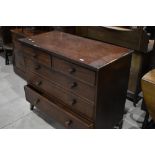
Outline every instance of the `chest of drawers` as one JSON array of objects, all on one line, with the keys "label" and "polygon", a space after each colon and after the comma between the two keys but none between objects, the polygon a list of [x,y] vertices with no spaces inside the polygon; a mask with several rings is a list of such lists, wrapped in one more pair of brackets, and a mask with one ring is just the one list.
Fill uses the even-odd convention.
[{"label": "chest of drawers", "polygon": [[[122,119],[123,115],[128,83],[129,72],[130,68],[131,54],[132,51],[124,48],[88,39],[57,31],[50,32],[19,40],[19,46],[22,50],[25,65],[26,77],[28,84],[25,88],[26,99],[30,102],[31,108],[35,106],[52,118],[59,122],[67,128],[112,128]],[[18,54],[14,56],[17,57],[16,64],[20,61]]]}]

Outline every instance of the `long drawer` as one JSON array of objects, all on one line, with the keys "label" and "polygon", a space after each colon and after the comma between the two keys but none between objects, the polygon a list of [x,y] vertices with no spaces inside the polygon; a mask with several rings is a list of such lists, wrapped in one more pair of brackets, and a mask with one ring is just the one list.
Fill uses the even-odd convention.
[{"label": "long drawer", "polygon": [[89,119],[93,119],[94,113],[94,104],[90,102],[88,102],[75,95],[72,93],[67,92],[55,84],[52,83],[31,72],[29,72],[28,81],[28,83],[32,85],[43,92],[44,92],[50,96],[52,95],[53,96],[57,98],[67,105],[69,108],[78,113],[85,115]]},{"label": "long drawer", "polygon": [[53,69],[57,71],[65,74],[72,77],[77,78],[77,79],[92,85],[95,85],[95,72],[79,66],[64,60],[56,57],[53,57],[52,60],[52,67],[55,68]]},{"label": "long drawer", "polygon": [[41,76],[46,79],[52,82],[54,82],[58,85],[64,89],[73,93],[80,96],[80,97],[84,98],[90,102],[94,102],[95,100],[95,86],[91,86],[84,83],[76,79],[72,78],[60,73],[49,69],[43,66],[36,62],[34,62],[30,59],[26,59],[27,67],[27,74],[29,74],[29,70],[38,75]]},{"label": "long drawer", "polygon": [[40,50],[31,48],[27,46],[23,45],[22,44],[22,47],[20,43],[16,45],[19,51],[23,53],[24,55],[28,57],[28,59],[30,58],[34,60],[32,61],[36,61],[43,65],[48,67],[51,68],[51,59],[50,55]]},{"label": "long drawer", "polygon": [[48,116],[52,117],[58,121],[67,128],[93,128],[93,123],[83,118],[78,117],[74,114],[65,109],[59,105],[54,103],[45,97],[34,90],[28,86],[25,86],[25,92],[27,101],[34,105],[39,109],[47,114]]}]

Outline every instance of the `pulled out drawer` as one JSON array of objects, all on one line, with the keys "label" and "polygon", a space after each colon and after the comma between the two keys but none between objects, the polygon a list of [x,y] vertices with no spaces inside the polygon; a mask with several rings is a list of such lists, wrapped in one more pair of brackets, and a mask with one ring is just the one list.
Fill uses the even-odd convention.
[{"label": "pulled out drawer", "polygon": [[33,105],[37,107],[39,109],[44,112],[49,116],[53,118],[59,122],[64,126],[67,128],[93,128],[93,123],[79,116],[77,116],[70,111],[66,109],[58,103],[56,104],[51,101],[41,94],[36,91],[30,87],[29,86],[25,86],[25,92],[27,101],[28,101]]}]

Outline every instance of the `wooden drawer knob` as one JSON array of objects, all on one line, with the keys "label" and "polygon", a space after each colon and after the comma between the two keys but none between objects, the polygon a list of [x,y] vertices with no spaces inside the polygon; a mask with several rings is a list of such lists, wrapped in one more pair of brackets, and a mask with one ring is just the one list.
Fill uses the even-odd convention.
[{"label": "wooden drawer knob", "polygon": [[71,75],[73,73],[77,71],[76,70],[75,68],[71,68],[68,70]]},{"label": "wooden drawer knob", "polygon": [[40,86],[42,83],[42,81],[39,81],[35,82],[36,87],[37,86]]},{"label": "wooden drawer knob", "polygon": [[71,89],[77,87],[77,83],[75,82],[73,82],[70,86]]},{"label": "wooden drawer knob", "polygon": [[69,104],[72,106],[77,103],[76,99],[74,99],[70,101]]},{"label": "wooden drawer knob", "polygon": [[34,102],[35,105],[39,104],[40,100],[38,99],[37,98]]},{"label": "wooden drawer knob", "polygon": [[72,121],[71,120],[67,120],[66,122],[65,120],[65,126],[68,127],[72,124]]}]

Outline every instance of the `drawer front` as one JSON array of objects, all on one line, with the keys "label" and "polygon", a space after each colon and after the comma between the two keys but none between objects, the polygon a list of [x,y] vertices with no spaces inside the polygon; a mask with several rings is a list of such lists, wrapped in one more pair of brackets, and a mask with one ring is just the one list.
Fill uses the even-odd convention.
[{"label": "drawer front", "polygon": [[37,49],[32,48],[19,43],[19,44],[16,45],[18,49],[19,50],[23,52],[25,56],[29,59],[30,58],[49,68],[51,68],[51,59],[50,55]]},{"label": "drawer front", "polygon": [[21,70],[25,71],[25,60],[23,54],[23,53],[17,50],[14,51],[15,61],[15,66]]},{"label": "drawer front", "polygon": [[67,128],[93,128],[93,123],[83,118],[78,117],[74,114],[61,107],[57,104],[55,104],[42,95],[38,93],[29,87],[27,86],[25,86],[25,92],[27,101],[34,105],[39,109],[45,113],[49,116],[52,117],[58,121],[62,124]]},{"label": "drawer front", "polygon": [[45,92],[45,93],[53,96],[60,100],[64,103],[71,109],[76,112],[86,116],[89,119],[93,119],[94,109],[94,104],[91,103],[84,100],[77,96],[72,93],[67,92],[62,89],[56,85],[46,80],[31,72],[29,74],[28,83],[32,85],[38,89],[39,89],[43,92]]},{"label": "drawer front", "polygon": [[65,74],[75,78],[82,81],[92,85],[95,85],[95,72],[79,66],[63,60],[55,57],[53,57],[52,60],[52,65],[53,69],[57,71]]},{"label": "drawer front", "polygon": [[47,68],[37,63],[32,61],[29,59],[26,60],[27,64],[27,74],[29,74],[29,70],[30,70],[34,73],[39,75],[48,80],[52,82],[54,82],[58,85],[64,89],[84,98],[90,102],[94,102],[95,100],[95,87],[93,86],[88,85],[73,78],[68,77],[62,74],[55,71],[50,70]]}]

